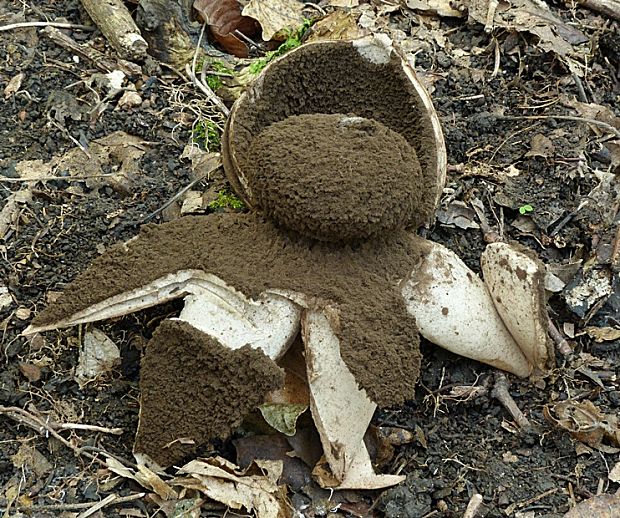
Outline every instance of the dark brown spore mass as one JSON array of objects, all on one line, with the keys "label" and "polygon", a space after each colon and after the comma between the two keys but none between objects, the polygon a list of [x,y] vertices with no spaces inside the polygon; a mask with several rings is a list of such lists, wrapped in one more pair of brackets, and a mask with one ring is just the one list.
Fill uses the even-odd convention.
[{"label": "dark brown spore mass", "polygon": [[272,223],[252,214],[224,214],[183,218],[166,224],[144,226],[137,238],[126,245],[117,245],[100,257],[66,289],[59,299],[36,317],[32,325],[41,325],[56,322],[107,298],[141,286],[175,271],[186,269],[198,269],[213,273],[248,296],[255,297],[266,289],[277,288],[300,292],[337,307],[340,315],[341,328],[338,332],[343,360],[372,400],[382,407],[399,404],[413,395],[420,368],[419,339],[414,318],[408,314],[398,286],[400,280],[407,278],[419,260],[419,248],[413,235],[403,231],[355,245],[334,244],[314,241],[277,229]]},{"label": "dark brown spore mass", "polygon": [[320,240],[329,241],[346,241],[366,239],[407,226],[425,193],[420,190],[421,172],[415,152],[403,137],[377,121],[339,114],[311,114],[290,117],[263,130],[254,140],[250,148],[247,175],[258,209],[282,226]]},{"label": "dark brown spore mass", "polygon": [[284,372],[261,351],[247,346],[237,350],[232,350],[222,345],[215,339],[199,331],[185,322],[164,320],[154,333],[142,360],[140,379],[141,401],[140,419],[134,450],[148,455],[161,466],[169,466],[194,451],[195,446],[181,442],[180,438],[193,440],[196,446],[214,438],[227,438],[232,430],[240,425],[245,416],[263,402],[267,393],[284,385]]},{"label": "dark brown spore mass", "polygon": [[[435,209],[435,201],[438,193],[436,145],[429,118],[421,115],[426,111],[402,67],[401,59],[395,53],[387,64],[377,64],[363,58],[351,42],[326,42],[322,44],[305,47],[286,56],[286,60],[262,75],[260,81],[252,85],[249,93],[237,107],[235,122],[230,144],[235,151],[239,168],[245,172],[251,165],[249,161],[249,149],[256,137],[269,126],[292,116],[307,114],[351,114],[380,122],[403,137],[414,148],[421,166],[422,175],[417,188],[425,194],[410,223],[411,228],[415,228],[429,220]],[[229,177],[234,186],[236,181],[233,175]],[[234,188],[242,194],[243,190],[238,185]],[[228,147],[227,137],[222,142]]]}]

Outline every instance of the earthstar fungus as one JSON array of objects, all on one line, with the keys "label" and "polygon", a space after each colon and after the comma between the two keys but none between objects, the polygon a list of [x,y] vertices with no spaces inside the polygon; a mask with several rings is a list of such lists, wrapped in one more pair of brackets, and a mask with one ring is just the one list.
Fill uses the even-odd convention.
[{"label": "earthstar fungus", "polygon": [[[525,377],[546,364],[546,336],[539,325],[522,323],[531,316],[523,309],[516,325],[506,328],[511,308],[495,308],[507,285],[522,280],[521,269],[532,282],[524,290],[540,288],[540,266],[499,247],[486,254],[482,268],[492,281],[491,290],[451,252],[414,234],[419,225],[430,222],[445,181],[446,159],[441,127],[428,95],[399,54],[379,36],[350,42],[322,42],[305,45],[270,64],[234,105],[223,138],[223,158],[226,172],[236,192],[255,210],[247,214],[214,214],[143,227],[137,238],[109,249],[69,285],[61,297],[36,317],[26,334],[115,317],[182,297],[186,303],[178,318],[165,320],[149,342],[142,361],[140,417],[135,446],[136,456],[163,466],[171,465],[211,438],[227,437],[252,409],[287,392],[286,358],[297,335],[302,334],[306,367],[307,399],[332,476],[321,484],[343,488],[381,488],[398,483],[404,477],[375,474],[363,438],[376,407],[397,405],[412,397],[420,369],[419,332],[438,345]],[[528,299],[539,316],[545,309],[538,294]],[[494,275],[495,266],[503,264],[506,275]]]}]

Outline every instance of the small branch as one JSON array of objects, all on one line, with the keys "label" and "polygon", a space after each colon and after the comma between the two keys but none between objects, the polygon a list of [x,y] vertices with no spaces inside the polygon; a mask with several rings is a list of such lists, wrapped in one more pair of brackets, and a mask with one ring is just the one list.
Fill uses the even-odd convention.
[{"label": "small branch", "polygon": [[[15,509],[20,510],[28,511],[34,516],[36,512],[61,511],[77,511],[92,508],[94,502],[85,502],[81,503],[53,504],[34,505],[22,507],[18,505]],[[112,494],[100,502],[95,503],[94,505],[98,505],[107,500],[110,499],[105,505],[107,506],[116,505],[133,501],[143,498],[147,493],[136,493],[136,494],[120,497]],[[0,508],[0,512],[5,512],[6,510]],[[113,496],[113,500],[109,498]]]},{"label": "small branch", "polygon": [[103,427],[95,425],[79,424],[75,423],[63,423],[52,425],[57,429],[66,430],[79,430],[92,431],[102,433],[106,433],[116,435],[123,435],[123,428],[111,428]]},{"label": "small branch", "polygon": [[58,180],[59,181],[65,181],[69,182],[95,178],[103,178],[115,176],[115,173],[108,174],[103,174],[81,175],[63,177],[57,176],[47,176],[24,178],[0,178],[0,183],[9,183],[32,182],[42,182]]},{"label": "small branch", "polygon": [[563,356],[567,356],[572,355],[573,351],[570,345],[566,339],[555,325],[553,321],[550,318],[548,321],[548,331],[555,344],[557,349]]},{"label": "small branch", "polygon": [[121,57],[132,60],[143,60],[146,56],[148,45],[142,36],[129,11],[121,0],[107,0],[103,2],[99,0],[80,0],[89,15],[113,48],[118,52]]},{"label": "small branch", "polygon": [[160,213],[176,201],[188,191],[195,185],[201,181],[209,178],[211,173],[221,166],[221,162],[219,159],[217,163],[212,168],[205,172],[185,186],[178,192],[167,201],[160,207],[151,213],[146,216],[140,223],[144,223],[150,220],[154,217]]},{"label": "small branch", "polygon": [[3,414],[12,419],[31,428],[41,434],[47,436],[51,435],[71,450],[77,455],[81,455],[86,457],[95,462],[107,467],[107,465],[105,461],[96,456],[80,450],[80,448],[61,436],[56,430],[54,425],[27,411],[17,407],[10,407],[0,406],[0,414]]},{"label": "small branch", "polygon": [[586,123],[598,126],[613,134],[618,138],[620,138],[620,130],[619,130],[607,123],[599,120],[575,116],[559,115],[534,115],[530,116],[496,116],[497,119],[502,120],[538,120],[551,119],[566,120]]},{"label": "small branch", "polygon": [[222,101],[208,85],[206,82],[205,77],[206,71],[204,65],[202,70],[201,79],[196,76],[196,70],[198,51],[200,48],[206,25],[203,24],[202,28],[194,54],[191,67],[188,63],[186,66],[186,72],[193,83],[196,86],[207,96],[208,100],[214,104],[227,118],[229,114],[229,110]]},{"label": "small branch", "polygon": [[617,0],[577,0],[578,4],[591,10],[605,15],[609,17],[620,21],[620,2]]},{"label": "small branch", "polygon": [[85,25],[68,23],[52,22],[19,22],[21,23],[7,24],[9,25],[0,26],[0,32],[24,28],[35,27],[52,27],[68,29],[72,29],[88,31],[94,31],[94,27]]},{"label": "small branch", "polygon": [[529,421],[518,407],[509,392],[509,386],[506,375],[502,372],[497,371],[495,375],[495,384],[492,390],[491,395],[499,401],[509,412],[519,427],[523,430],[531,430],[532,427]]},{"label": "small branch", "polygon": [[68,36],[52,26],[48,26],[40,32],[42,34],[61,47],[81,56],[86,59],[92,62],[96,68],[106,73],[118,69],[125,73],[126,75],[131,76],[139,74],[141,70],[139,66],[134,63],[123,60],[114,61],[110,59],[102,53],[93,48],[80,45]]},{"label": "small branch", "polygon": [[463,515],[463,518],[475,518],[476,515],[481,504],[482,504],[483,498],[481,494],[475,493],[471,498]]}]

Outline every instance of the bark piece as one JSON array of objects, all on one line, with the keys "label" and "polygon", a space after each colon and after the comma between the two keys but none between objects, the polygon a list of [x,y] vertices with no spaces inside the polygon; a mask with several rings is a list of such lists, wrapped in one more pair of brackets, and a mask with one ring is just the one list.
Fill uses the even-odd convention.
[{"label": "bark piece", "polygon": [[111,45],[119,54],[123,58],[134,60],[141,60],[145,58],[148,45],[141,35],[139,30],[132,18],[129,12],[121,0],[81,0],[85,9]]}]

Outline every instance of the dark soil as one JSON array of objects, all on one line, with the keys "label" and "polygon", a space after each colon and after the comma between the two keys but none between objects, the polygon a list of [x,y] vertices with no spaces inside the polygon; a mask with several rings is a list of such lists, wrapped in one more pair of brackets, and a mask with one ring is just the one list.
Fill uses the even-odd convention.
[{"label": "dark soil", "polygon": [[[607,476],[618,455],[582,448],[567,432],[557,429],[542,416],[544,406],[565,399],[588,399],[604,412],[617,415],[620,403],[617,379],[620,360],[620,340],[598,343],[582,332],[585,326],[617,326],[620,306],[617,276],[611,277],[610,250],[618,226],[613,202],[596,202],[579,210],[599,183],[594,171],[609,171],[612,158],[589,125],[560,119],[508,120],[498,115],[576,115],[559,100],[579,96],[578,84],[559,58],[538,48],[533,40],[504,31],[489,36],[480,25],[444,19],[437,23],[448,44],[470,55],[466,67],[442,47],[418,51],[415,64],[433,79],[433,98],[443,123],[451,170],[441,210],[454,210],[454,203],[480,200],[492,230],[531,248],[569,282],[579,283],[595,270],[609,274],[616,291],[579,314],[573,313],[562,292],[550,296],[551,318],[559,327],[575,325],[576,334],[568,337],[576,353],[572,359],[557,355],[558,367],[542,381],[512,380],[511,393],[536,430],[530,433],[519,432],[506,410],[490,394],[493,369],[421,343],[423,358],[415,396],[401,405],[376,412],[375,425],[403,427],[413,432],[418,439],[398,448],[382,470],[407,474],[407,483],[384,492],[322,493],[310,487],[291,496],[293,503],[311,517],[332,508],[318,503],[342,501],[372,508],[374,515],[460,518],[474,492],[485,496],[480,516],[496,518],[530,512],[537,518],[558,518],[569,509],[573,498],[580,501],[601,491],[612,494],[620,487]],[[83,82],[99,71],[43,37],[36,27],[0,32],[1,88],[20,72],[24,74],[19,92],[0,104],[0,206],[24,185],[14,181],[16,165],[25,160],[40,159],[44,162],[82,145],[121,129],[149,143],[129,192],[120,192],[104,182],[96,186],[73,178],[33,183],[32,200],[19,207],[18,217],[0,245],[0,283],[6,285],[14,302],[0,310],[0,406],[37,410],[50,420],[123,428],[122,436],[83,431],[61,433],[87,452],[101,449],[130,460],[138,419],[139,357],[163,318],[178,315],[180,304],[173,303],[98,325],[121,347],[122,365],[106,377],[80,389],[73,376],[84,328],[48,333],[30,342],[19,334],[104,249],[137,235],[141,223],[195,177],[189,163],[179,156],[191,138],[192,116],[177,101],[180,95],[187,105],[203,97],[166,68],[144,63],[143,74],[130,79],[144,103],[131,109],[116,109],[117,95],[95,110],[108,93],[104,87]],[[62,516],[59,511],[40,506],[100,501],[110,494],[130,495],[142,490],[132,482],[117,478],[49,437],[11,419],[2,411],[0,418],[0,507],[3,511],[15,491],[36,517]],[[555,6],[556,12],[581,28],[593,42],[589,73],[581,80],[588,100],[618,112],[618,25],[581,8],[571,11]],[[73,23],[89,22],[75,0],[57,0],[32,3],[0,2],[1,25],[21,21],[66,18]],[[453,249],[477,272],[485,240],[481,230],[437,222],[426,236]],[[405,94],[384,77],[358,82],[361,64],[335,56],[331,73],[345,70],[370,104],[377,90],[393,101]],[[23,444],[34,446],[50,462],[43,472],[21,465],[15,455]],[[158,506],[146,498],[102,510],[102,516],[120,516],[121,506],[151,517]],[[113,56],[99,32],[65,31],[80,44],[88,43]],[[547,156],[528,156],[533,136],[540,133],[552,139],[555,150]],[[415,120],[400,113],[382,124],[404,135],[408,127],[415,136]],[[420,21],[395,12],[388,21],[408,34]],[[234,461],[232,443],[217,442],[197,453],[216,452]],[[456,395],[451,389],[474,386],[482,390],[470,397]],[[321,111],[346,114],[355,110],[335,103]],[[493,76],[495,40],[499,46],[500,73]],[[294,93],[313,86],[292,76]],[[519,209],[529,203],[534,211],[521,216]],[[168,211],[154,219],[158,223],[174,216]],[[403,374],[399,363],[392,364],[395,378]],[[202,246],[217,249],[218,242],[203,241]],[[56,171],[57,176],[76,175],[76,171]],[[278,83],[288,88],[287,76]]]},{"label": "dark soil", "polygon": [[247,176],[251,190],[255,195],[255,206],[271,219],[285,227],[305,235],[325,241],[346,241],[366,239],[401,229],[413,223],[421,224],[430,204],[434,202],[433,193],[426,193],[420,188],[421,172],[415,151],[402,136],[376,121],[339,114],[311,114],[291,117],[273,124],[264,130],[253,140],[249,155]]}]

